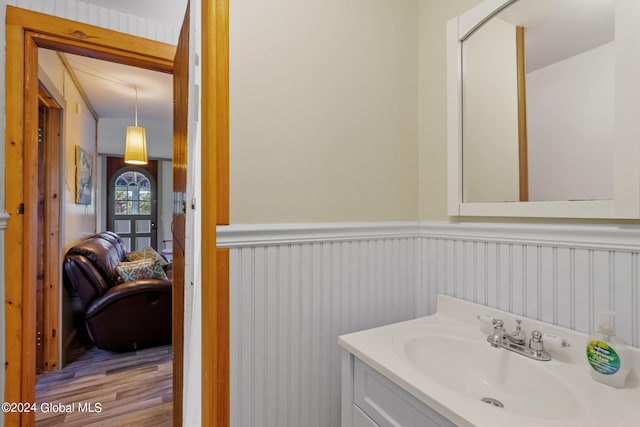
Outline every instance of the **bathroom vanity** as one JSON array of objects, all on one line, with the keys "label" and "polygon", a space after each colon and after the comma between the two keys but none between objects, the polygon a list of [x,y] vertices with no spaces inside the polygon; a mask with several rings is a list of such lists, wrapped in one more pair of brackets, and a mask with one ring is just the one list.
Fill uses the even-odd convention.
[{"label": "bathroom vanity", "polygon": [[[632,366],[624,389],[616,389],[593,380],[585,357],[587,334],[440,294],[435,315],[341,336],[338,341],[342,349],[342,427],[402,426],[407,427],[484,426],[488,427],[527,426],[587,427],[604,425],[625,427],[637,426],[640,419],[640,383],[638,377],[640,370],[640,350],[630,346],[627,362]],[[524,351],[515,351],[508,336],[524,335]],[[531,357],[526,354],[529,348],[542,348],[551,359]],[[499,319],[505,328],[498,328],[487,319]],[[521,320],[521,330],[517,331],[517,320]],[[493,347],[492,341],[503,343]]]},{"label": "bathroom vanity", "polygon": [[453,422],[445,418],[436,411],[394,383],[350,353],[346,352],[343,355],[343,396],[352,396],[352,399],[343,399],[343,426],[364,427],[369,427],[393,425],[434,427],[456,427]]}]

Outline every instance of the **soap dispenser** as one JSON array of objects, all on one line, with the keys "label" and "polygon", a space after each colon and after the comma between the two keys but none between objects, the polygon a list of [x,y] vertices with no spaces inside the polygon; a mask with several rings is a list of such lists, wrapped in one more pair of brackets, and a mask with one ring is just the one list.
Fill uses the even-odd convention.
[{"label": "soap dispenser", "polygon": [[613,387],[620,388],[624,387],[625,380],[630,368],[626,348],[623,341],[616,336],[614,321],[615,317],[615,312],[611,311],[603,311],[599,313],[599,322],[597,331],[591,334],[587,341],[586,353],[588,362],[591,367],[591,375],[594,380]]}]

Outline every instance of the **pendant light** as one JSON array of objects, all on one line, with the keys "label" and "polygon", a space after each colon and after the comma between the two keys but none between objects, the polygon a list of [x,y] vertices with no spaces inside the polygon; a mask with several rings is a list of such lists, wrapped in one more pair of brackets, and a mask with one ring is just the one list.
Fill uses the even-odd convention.
[{"label": "pendant light", "polygon": [[134,86],[135,90],[135,122],[134,126],[128,126],[126,130],[126,138],[124,162],[128,164],[143,165],[148,163],[147,152],[146,137],[145,128],[137,126],[137,122],[138,114],[137,109],[138,95],[137,90],[137,86]]}]

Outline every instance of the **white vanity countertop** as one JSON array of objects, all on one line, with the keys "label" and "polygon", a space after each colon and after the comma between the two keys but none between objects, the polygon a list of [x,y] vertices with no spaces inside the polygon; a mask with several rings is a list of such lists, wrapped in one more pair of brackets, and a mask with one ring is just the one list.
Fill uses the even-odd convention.
[{"label": "white vanity countertop", "polygon": [[[515,426],[596,427],[606,426],[633,427],[640,425],[640,350],[629,346],[626,361],[632,365],[624,389],[617,389],[592,380],[586,357],[587,334],[526,318],[441,294],[438,298],[437,311],[434,315],[341,336],[338,341],[341,346],[448,419],[460,426],[499,427]],[[507,333],[515,330],[515,319],[523,319],[522,328],[528,337],[532,330],[561,336],[572,345],[568,349],[545,345],[545,350],[551,354],[553,360],[546,362],[534,360],[502,348],[492,348],[485,338],[492,332],[492,327],[477,320],[479,313],[503,320]],[[483,397],[493,397],[504,403],[504,408],[497,408],[479,400]]]}]

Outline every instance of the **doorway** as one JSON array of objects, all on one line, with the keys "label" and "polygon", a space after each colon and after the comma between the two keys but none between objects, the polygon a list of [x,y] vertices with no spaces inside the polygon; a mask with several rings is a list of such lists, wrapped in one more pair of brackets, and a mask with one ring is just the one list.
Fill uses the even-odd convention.
[{"label": "doorway", "polygon": [[131,166],[121,166],[114,170],[114,165],[118,164],[120,159],[107,157],[107,229],[116,233],[121,237],[126,247],[126,252],[140,251],[147,247],[151,247],[158,251],[157,238],[157,161],[150,160],[147,167]]},{"label": "doorway", "polygon": [[[5,401],[33,402],[35,394],[36,330],[36,292],[34,284],[37,280],[37,257],[32,256],[38,245],[38,186],[37,173],[39,162],[36,142],[38,124],[37,51],[39,47],[87,56],[172,74],[176,50],[173,46],[141,38],[8,6],[7,11],[6,38],[6,56],[13,59],[6,62],[6,134],[5,138],[6,166],[6,205],[10,216],[5,234],[7,249],[5,256],[6,329],[12,332],[6,336]],[[184,306],[176,305],[174,309],[174,338],[178,336],[174,359],[181,360],[182,344],[182,323],[175,320],[183,315]],[[34,413],[6,413],[5,418],[6,425],[33,425]],[[182,364],[174,363],[174,377],[182,379]],[[183,292],[182,286],[174,283],[174,295]],[[181,393],[174,396],[174,405],[181,405]],[[186,146],[181,148],[186,153]]]}]

